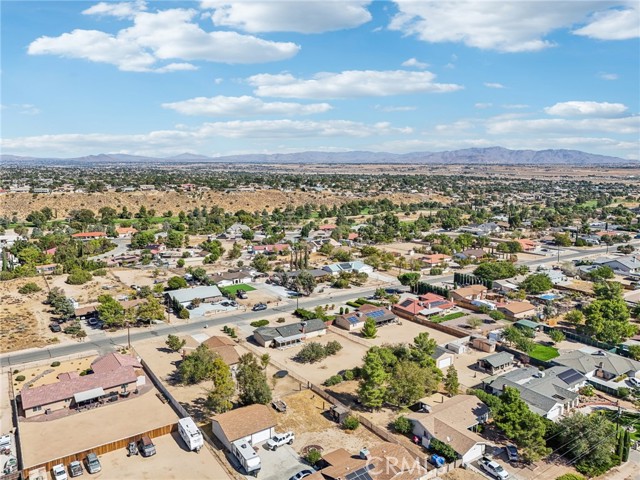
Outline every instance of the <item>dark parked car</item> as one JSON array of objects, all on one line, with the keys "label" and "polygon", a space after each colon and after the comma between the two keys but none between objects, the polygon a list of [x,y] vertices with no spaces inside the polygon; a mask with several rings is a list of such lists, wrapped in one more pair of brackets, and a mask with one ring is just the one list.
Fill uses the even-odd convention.
[{"label": "dark parked car", "polygon": [[259,303],[255,305],[254,305],[252,309],[254,311],[262,311],[267,309],[267,305],[263,303]]},{"label": "dark parked car", "polygon": [[83,470],[82,465],[80,461],[72,461],[69,465],[69,469],[70,475],[71,477],[75,477],[83,475]]},{"label": "dark parked car", "polygon": [[155,446],[151,440],[149,436],[145,435],[138,441],[138,446],[141,452],[144,457],[148,457],[156,454]]},{"label": "dark parked car", "polygon": [[517,448],[513,445],[507,445],[506,447],[506,451],[508,458],[509,462],[518,462],[519,460],[519,456]]},{"label": "dark parked car", "polygon": [[52,332],[57,333],[62,331],[62,330],[61,326],[57,323],[50,323],[49,327]]}]

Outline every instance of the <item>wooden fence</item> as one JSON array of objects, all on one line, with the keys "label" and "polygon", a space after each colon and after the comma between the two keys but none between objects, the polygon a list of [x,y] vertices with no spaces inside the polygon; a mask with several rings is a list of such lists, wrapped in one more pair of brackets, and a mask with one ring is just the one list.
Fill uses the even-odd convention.
[{"label": "wooden fence", "polygon": [[416,316],[411,320],[419,324],[448,334],[455,337],[460,338],[468,337],[470,335],[469,332],[460,329],[456,327],[453,327],[433,322],[423,317]]},{"label": "wooden fence", "polygon": [[29,466],[23,470],[23,478],[28,478],[29,471],[42,467],[49,471],[54,465],[61,464],[68,464],[73,461],[83,461],[87,454],[92,452],[99,456],[120,449],[126,449],[130,442],[137,442],[142,436],[146,435],[152,438],[159,437],[177,431],[177,423],[172,423],[167,425],[144,432],[141,432],[135,435],[123,438],[101,445],[70,454],[41,464]]}]

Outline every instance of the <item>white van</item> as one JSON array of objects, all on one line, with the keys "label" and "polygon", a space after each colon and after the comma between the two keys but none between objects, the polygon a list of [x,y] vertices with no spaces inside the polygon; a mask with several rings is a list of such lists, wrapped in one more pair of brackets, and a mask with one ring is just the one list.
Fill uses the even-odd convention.
[{"label": "white van", "polygon": [[188,417],[178,420],[178,430],[181,437],[183,439],[190,451],[199,451],[203,447],[204,443],[203,435],[202,434],[191,417]]},{"label": "white van", "polygon": [[256,477],[261,468],[261,460],[251,444],[245,439],[241,439],[232,443],[232,453],[238,460],[247,474]]}]

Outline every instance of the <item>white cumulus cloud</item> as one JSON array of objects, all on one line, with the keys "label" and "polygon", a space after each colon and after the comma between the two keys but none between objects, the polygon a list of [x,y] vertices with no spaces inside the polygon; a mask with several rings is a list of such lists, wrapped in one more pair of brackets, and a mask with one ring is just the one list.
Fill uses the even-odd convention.
[{"label": "white cumulus cloud", "polygon": [[400,70],[390,71],[354,70],[337,73],[325,72],[319,73],[308,79],[297,78],[290,74],[260,74],[252,76],[247,79],[248,83],[256,88],[254,93],[259,96],[293,98],[342,98],[376,96],[383,96],[420,93],[440,93],[457,91],[464,87],[456,84],[448,84],[434,83],[435,75],[430,72],[420,72]]},{"label": "white cumulus cloud", "polygon": [[420,61],[415,58],[410,58],[402,63],[401,66],[406,67],[412,67],[420,69],[425,69],[430,66],[429,65],[429,64]]},{"label": "white cumulus cloud", "polygon": [[623,115],[628,109],[624,104],[617,103],[586,101],[569,101],[557,103],[543,110],[550,115],[568,117],[580,116],[599,117],[615,117]]},{"label": "white cumulus cloud", "polygon": [[487,121],[487,132],[493,134],[531,133],[552,135],[559,134],[576,133],[580,134],[605,132],[621,135],[640,135],[640,116],[629,116],[618,118],[585,118],[581,119],[551,118],[519,120],[520,119],[492,120]]},{"label": "white cumulus cloud", "polygon": [[506,87],[502,84],[497,82],[486,82],[485,81],[484,86],[488,88],[499,89],[503,89]]},{"label": "white cumulus cloud", "polygon": [[271,32],[295,32],[308,34],[352,28],[359,26],[370,21],[372,17],[367,8],[371,1],[352,0],[347,2],[336,0],[325,1],[309,0],[296,2],[284,1],[240,1],[206,0],[201,2],[202,8],[213,9],[211,19],[215,25],[237,29],[252,33]]},{"label": "white cumulus cloud", "polygon": [[[637,14],[636,8],[629,8],[631,2],[619,1],[581,1],[561,0],[550,3],[531,0],[504,2],[484,0],[462,0],[454,1],[426,0],[418,2],[414,0],[396,0],[398,12],[391,21],[389,28],[431,43],[454,42],[477,48],[507,52],[537,51],[554,46],[553,42],[545,38],[553,31],[562,28],[570,28],[577,24],[586,24],[573,33],[601,39],[617,39],[632,38],[634,25],[633,19]],[[635,37],[639,33],[635,19]],[[622,9],[609,9],[617,4]]]},{"label": "white cumulus cloud", "polygon": [[142,0],[139,0],[134,2],[101,2],[86,9],[82,13],[86,15],[113,16],[119,18],[129,18],[134,16],[139,12],[147,9],[146,2]]},{"label": "white cumulus cloud", "polygon": [[[156,12],[137,12],[134,17],[132,26],[121,30],[114,34],[96,30],[77,29],[56,37],[43,36],[33,41],[28,48],[28,53],[32,55],[55,55],[116,65],[121,71],[156,72],[160,73],[197,68],[185,61],[205,61],[234,64],[262,63],[290,58],[298,52],[300,47],[292,42],[276,42],[228,31],[205,31],[193,20],[197,13],[194,9],[169,9]],[[170,60],[184,60],[164,65],[161,62]]]},{"label": "white cumulus cloud", "polygon": [[611,81],[617,80],[619,77],[619,75],[614,73],[612,73],[600,72],[598,75],[600,79]]},{"label": "white cumulus cloud", "polygon": [[327,103],[304,104],[288,102],[265,102],[261,99],[249,96],[230,97],[226,96],[217,96],[215,97],[198,97],[182,101],[162,104],[164,108],[171,109],[186,115],[233,116],[270,115],[274,114],[291,115],[306,115],[326,112],[332,109],[331,105]]},{"label": "white cumulus cloud", "polygon": [[597,12],[593,15],[590,23],[583,27],[573,31],[574,34],[593,38],[601,40],[626,40],[640,37],[640,8],[637,2],[629,2],[629,8],[613,8],[605,11]]}]

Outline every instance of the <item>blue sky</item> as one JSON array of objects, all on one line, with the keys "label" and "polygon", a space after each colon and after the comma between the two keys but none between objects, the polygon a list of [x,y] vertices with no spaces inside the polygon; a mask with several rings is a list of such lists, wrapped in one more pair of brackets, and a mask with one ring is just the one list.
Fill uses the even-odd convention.
[{"label": "blue sky", "polygon": [[255,1],[149,2],[2,1],[2,153],[21,155],[65,157],[104,153],[123,153],[166,156],[189,152],[213,156],[243,153],[364,150],[398,152],[446,150],[499,145],[509,148],[568,148],[632,159],[640,157],[640,4],[636,1],[395,1]]}]

